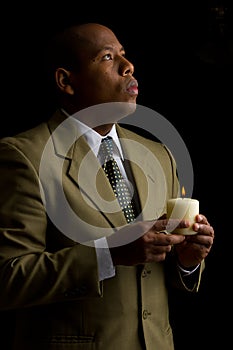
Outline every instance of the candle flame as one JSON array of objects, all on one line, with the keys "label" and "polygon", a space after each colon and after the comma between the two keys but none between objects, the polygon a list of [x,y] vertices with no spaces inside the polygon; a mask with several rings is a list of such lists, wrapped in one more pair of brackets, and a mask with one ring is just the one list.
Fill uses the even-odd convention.
[{"label": "candle flame", "polygon": [[181,191],[182,197],[185,197],[185,193],[186,194],[184,186],[183,185]]}]

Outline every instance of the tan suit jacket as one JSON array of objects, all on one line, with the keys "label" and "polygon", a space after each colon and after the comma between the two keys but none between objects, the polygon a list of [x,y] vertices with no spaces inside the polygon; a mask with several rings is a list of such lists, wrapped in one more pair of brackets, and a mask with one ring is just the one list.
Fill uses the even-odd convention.
[{"label": "tan suit jacket", "polygon": [[[173,337],[169,321],[167,287],[167,280],[174,286],[188,290],[178,272],[172,256],[164,263],[152,263],[135,267],[117,266],[115,276],[99,282],[96,252],[93,246],[93,240],[113,233],[113,228],[125,225],[126,221],[116,202],[110,213],[105,211],[104,201],[114,199],[110,186],[83,137],[79,137],[75,125],[58,110],[50,121],[17,136],[1,140],[0,147],[0,302],[0,310],[15,310],[16,326],[12,337],[14,350],[70,349],[85,350],[173,350]],[[166,199],[177,196],[178,190],[175,162],[165,146],[147,139],[117,125],[117,132],[122,141],[125,156],[130,162],[142,209],[142,219],[152,220],[164,214]],[[198,290],[203,264],[192,292]],[[101,204],[101,196],[104,200]]]}]

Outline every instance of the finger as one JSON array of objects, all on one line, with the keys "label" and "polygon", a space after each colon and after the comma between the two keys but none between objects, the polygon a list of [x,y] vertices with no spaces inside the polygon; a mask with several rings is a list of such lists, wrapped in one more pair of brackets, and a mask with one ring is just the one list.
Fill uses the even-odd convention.
[{"label": "finger", "polygon": [[187,237],[186,241],[190,244],[195,244],[200,246],[204,246],[205,248],[210,249],[212,247],[214,239],[212,236],[202,235],[196,234],[198,235],[195,235]]},{"label": "finger", "polygon": [[207,224],[203,224],[195,223],[193,226],[194,231],[195,231],[203,235],[207,235],[213,237],[214,237],[214,231],[213,227],[208,224],[207,226]]},{"label": "finger", "polygon": [[185,240],[185,236],[184,235],[174,234],[166,234],[168,235],[164,235],[162,242],[163,245],[172,245],[170,246],[177,244],[178,244],[184,241]]},{"label": "finger", "polygon": [[172,247],[172,245],[153,245],[150,247],[150,251],[154,254],[161,254],[166,253],[171,251]]},{"label": "finger", "polygon": [[196,217],[196,221],[199,223],[203,223],[204,224],[209,225],[209,223],[206,217],[202,214],[198,214]]},{"label": "finger", "polygon": [[153,227],[156,232],[166,231],[167,227],[168,221],[167,219],[161,219],[163,220],[159,220],[155,223],[154,227]]},{"label": "finger", "polygon": [[171,219],[167,220],[168,219],[163,219],[156,222],[154,226],[155,231],[160,233],[169,234],[176,228],[178,227],[180,228],[184,228],[189,227],[190,224],[188,220]]}]

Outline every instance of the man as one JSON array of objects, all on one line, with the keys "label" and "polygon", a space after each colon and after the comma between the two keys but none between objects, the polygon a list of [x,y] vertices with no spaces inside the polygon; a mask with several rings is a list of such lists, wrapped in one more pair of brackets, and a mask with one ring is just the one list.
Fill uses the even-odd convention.
[{"label": "man", "polygon": [[[191,292],[198,292],[205,259],[209,253],[214,239],[214,231],[204,215],[197,215],[193,229],[196,234],[189,236],[170,234],[174,225],[188,228],[189,222],[182,220],[169,222],[166,218],[166,199],[178,196],[179,192],[175,161],[166,146],[148,139],[122,127],[116,122],[135,111],[139,85],[134,77],[134,65],[126,59],[124,49],[110,29],[100,24],[88,23],[66,29],[54,41],[50,55],[51,71],[55,79],[58,95],[58,109],[49,121],[14,137],[2,139],[0,145],[1,194],[0,201],[0,306],[2,310],[15,311],[16,321],[12,349],[48,349],[155,350],[170,350],[174,348],[172,332],[169,322],[167,287],[173,286]],[[129,209],[134,216],[128,220],[119,206],[117,185],[113,190],[101,164],[106,162],[99,153],[101,141],[107,137],[107,149],[112,147],[123,177],[119,184],[132,183],[131,192],[134,208]],[[108,143],[113,139],[113,145]]]}]

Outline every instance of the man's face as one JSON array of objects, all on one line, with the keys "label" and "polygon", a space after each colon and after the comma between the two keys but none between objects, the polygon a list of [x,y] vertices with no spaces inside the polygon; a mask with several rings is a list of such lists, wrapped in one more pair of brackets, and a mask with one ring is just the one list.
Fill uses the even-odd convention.
[{"label": "man's face", "polygon": [[79,110],[98,104],[113,102],[117,102],[136,103],[138,92],[137,80],[133,78],[134,66],[125,57],[125,51],[112,31],[104,26],[96,24],[89,24],[79,28],[78,33],[83,39],[81,45],[79,44],[77,52],[80,68],[78,72],[72,72],[72,84],[74,91],[73,102]]}]

